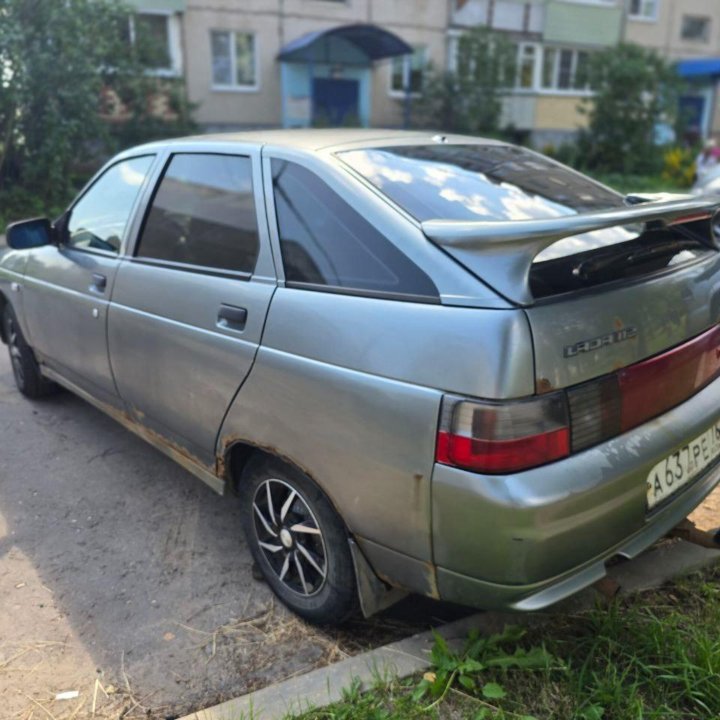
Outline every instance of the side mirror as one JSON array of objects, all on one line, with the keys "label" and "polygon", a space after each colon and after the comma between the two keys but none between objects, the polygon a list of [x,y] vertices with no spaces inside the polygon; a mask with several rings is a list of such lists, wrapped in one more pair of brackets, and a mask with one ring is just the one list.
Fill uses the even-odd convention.
[{"label": "side mirror", "polygon": [[7,227],[6,236],[7,245],[11,248],[19,250],[28,249],[42,246],[52,244],[53,240],[53,231],[50,222],[47,218],[35,218],[13,223]]}]

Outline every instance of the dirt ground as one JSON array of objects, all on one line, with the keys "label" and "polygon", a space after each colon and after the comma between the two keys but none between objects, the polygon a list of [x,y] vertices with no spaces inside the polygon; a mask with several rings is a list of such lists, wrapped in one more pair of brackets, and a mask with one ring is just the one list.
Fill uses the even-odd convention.
[{"label": "dirt ground", "polygon": [[695,523],[698,528],[705,530],[714,530],[720,527],[720,485],[707,497],[703,504],[696,509],[689,517]]}]

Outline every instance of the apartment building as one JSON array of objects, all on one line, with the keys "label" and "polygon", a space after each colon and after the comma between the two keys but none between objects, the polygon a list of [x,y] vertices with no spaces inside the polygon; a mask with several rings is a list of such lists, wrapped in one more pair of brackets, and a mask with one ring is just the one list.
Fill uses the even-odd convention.
[{"label": "apartment building", "polygon": [[401,126],[407,97],[420,89],[422,69],[430,62],[443,68],[446,61],[448,0],[132,0],[138,12],[135,22],[142,22],[167,49],[167,61],[154,71],[163,74],[184,75],[189,100],[197,105],[196,120],[206,129],[218,130],[269,126],[303,127],[313,123]]},{"label": "apartment building", "polygon": [[677,61],[679,74],[686,80],[686,90],[680,101],[680,108],[689,130],[703,137],[720,134],[720,94],[718,90],[720,79],[720,3],[712,0],[631,0],[625,28],[626,40],[652,48],[671,60]]},{"label": "apartment building", "polygon": [[503,110],[503,122],[529,134],[536,145],[557,144],[571,137],[586,120],[577,107],[591,93],[582,80],[582,69],[592,53],[625,39],[655,49],[678,63],[679,70],[691,82],[681,106],[702,136],[720,130],[720,100],[716,89],[720,74],[720,3],[707,0],[132,0],[138,11],[134,23],[141,23],[166,51],[152,72],[184,77],[189,100],[197,105],[196,118],[203,128],[215,130],[268,126],[302,127],[315,123],[402,126],[407,105],[422,89],[423,71],[431,63],[437,69],[454,68],[459,35],[478,24],[506,33],[518,49],[518,73]]},{"label": "apartment building", "polygon": [[514,87],[504,103],[503,122],[530,133],[533,143],[540,146],[550,143],[559,144],[577,131],[585,122],[585,117],[577,111],[582,98],[591,96],[582,79],[582,69],[593,51],[618,43],[622,37],[623,7],[620,0],[453,0],[450,18],[450,67],[454,65],[458,37],[473,26],[483,25],[505,33],[516,45],[518,71]]}]

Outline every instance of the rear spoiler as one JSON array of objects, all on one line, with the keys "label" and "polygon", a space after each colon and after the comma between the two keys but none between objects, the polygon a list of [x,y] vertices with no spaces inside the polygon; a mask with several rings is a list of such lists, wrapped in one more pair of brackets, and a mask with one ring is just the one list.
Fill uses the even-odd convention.
[{"label": "rear spoiler", "polygon": [[[574,215],[518,221],[474,221],[430,220],[422,223],[422,230],[428,238],[449,251],[457,259],[469,267],[482,265],[482,279],[512,302],[523,305],[531,304],[533,299],[530,291],[529,276],[533,260],[541,251],[562,239],[597,230],[640,223],[657,222],[663,226],[683,224],[711,218],[720,208],[720,196],[660,195],[631,195],[626,198],[626,207]],[[711,230],[707,239],[708,246],[716,250],[720,249]]]}]

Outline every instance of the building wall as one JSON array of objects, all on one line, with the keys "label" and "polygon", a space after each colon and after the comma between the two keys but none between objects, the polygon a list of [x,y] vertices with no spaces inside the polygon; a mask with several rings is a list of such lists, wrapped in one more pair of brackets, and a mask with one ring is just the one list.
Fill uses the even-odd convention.
[{"label": "building wall", "polygon": [[[655,19],[635,19],[628,16],[625,29],[625,39],[655,50],[670,59],[716,56],[720,50],[720,3],[710,0],[659,0]],[[711,24],[708,42],[683,40],[681,32],[683,15],[709,17]]]},{"label": "building wall", "polygon": [[580,98],[573,96],[569,97],[545,95],[537,98],[535,109],[535,115],[534,130],[568,130],[575,131],[587,125],[587,116],[582,114],[578,110],[581,102]]},{"label": "building wall", "polygon": [[533,33],[541,34],[544,27],[546,0],[465,0],[465,2],[452,2],[451,25],[457,28],[468,28],[481,25],[504,31]]},{"label": "building wall", "polygon": [[[197,105],[196,118],[200,124],[211,129],[234,128],[246,126],[279,126],[283,121],[281,67],[277,57],[282,47],[307,33],[353,23],[373,23],[396,34],[411,45],[427,47],[428,58],[437,67],[444,68],[446,53],[447,0],[351,0],[347,2],[332,2],[326,0],[193,0],[188,0],[185,15],[186,76],[189,100]],[[256,89],[220,89],[212,87],[210,32],[214,29],[255,33],[259,66],[259,83]],[[370,124],[378,126],[399,126],[402,122],[402,103],[390,93],[391,61],[381,61],[373,66],[369,90]],[[355,71],[348,69],[343,71],[345,77],[355,77]],[[294,79],[301,70],[294,67],[290,73]]]}]

